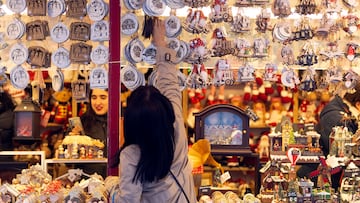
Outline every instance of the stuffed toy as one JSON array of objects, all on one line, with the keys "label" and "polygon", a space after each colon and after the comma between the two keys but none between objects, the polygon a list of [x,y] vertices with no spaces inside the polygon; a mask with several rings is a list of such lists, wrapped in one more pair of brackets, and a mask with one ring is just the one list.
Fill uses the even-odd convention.
[{"label": "stuffed toy", "polygon": [[71,90],[67,88],[63,88],[63,90],[53,93],[52,97],[57,101],[55,102],[51,112],[51,116],[50,120],[55,123],[61,124],[65,124],[68,122],[68,118],[72,117],[72,109],[70,101],[71,97],[72,97]]}]

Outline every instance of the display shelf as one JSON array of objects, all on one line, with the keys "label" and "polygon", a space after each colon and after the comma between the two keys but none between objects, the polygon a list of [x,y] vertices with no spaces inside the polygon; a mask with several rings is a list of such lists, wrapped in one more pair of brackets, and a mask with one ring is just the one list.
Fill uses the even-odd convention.
[{"label": "display shelf", "polygon": [[[319,156],[301,156],[297,162],[298,164],[302,164],[319,163]],[[290,163],[290,161],[287,155],[270,155],[270,159],[272,160],[279,161],[286,163]]]},{"label": "display shelf", "polygon": [[7,156],[24,155],[40,155],[40,164],[45,172],[46,170],[47,172],[47,168],[45,160],[45,151],[0,151],[0,156]]},{"label": "display shelf", "polygon": [[45,167],[44,170],[48,171],[47,170],[48,163],[49,164],[58,164],[62,163],[73,164],[78,163],[82,164],[93,163],[107,163],[107,158],[85,159],[59,159],[55,158],[53,159],[45,159],[44,163]]}]

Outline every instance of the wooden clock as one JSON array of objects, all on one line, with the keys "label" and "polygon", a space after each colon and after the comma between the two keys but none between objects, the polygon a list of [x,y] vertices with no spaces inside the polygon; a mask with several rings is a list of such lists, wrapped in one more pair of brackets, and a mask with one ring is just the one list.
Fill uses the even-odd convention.
[{"label": "wooden clock", "polygon": [[207,139],[211,144],[211,153],[217,155],[238,155],[251,154],[249,143],[249,117],[247,113],[238,107],[230,104],[215,104],[217,105],[212,105],[205,108],[201,111],[197,113],[194,113],[195,119],[195,140],[203,139]]}]

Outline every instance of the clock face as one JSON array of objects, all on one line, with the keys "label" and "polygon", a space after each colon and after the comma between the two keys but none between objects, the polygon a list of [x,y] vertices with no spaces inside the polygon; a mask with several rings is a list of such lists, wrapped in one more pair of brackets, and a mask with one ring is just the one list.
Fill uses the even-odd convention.
[{"label": "clock face", "polygon": [[213,144],[238,145],[242,145],[242,126],[243,120],[237,115],[230,112],[215,112],[206,117],[205,120],[204,130],[205,138],[209,140]]}]

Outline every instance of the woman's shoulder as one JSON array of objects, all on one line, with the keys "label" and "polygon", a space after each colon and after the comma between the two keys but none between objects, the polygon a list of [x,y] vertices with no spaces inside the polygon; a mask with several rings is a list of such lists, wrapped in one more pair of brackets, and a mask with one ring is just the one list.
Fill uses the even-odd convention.
[{"label": "woman's shoulder", "polygon": [[132,162],[137,163],[139,161],[141,153],[140,150],[139,146],[134,144],[126,147],[121,151],[120,156],[120,165],[125,160],[129,160],[129,162]]}]

